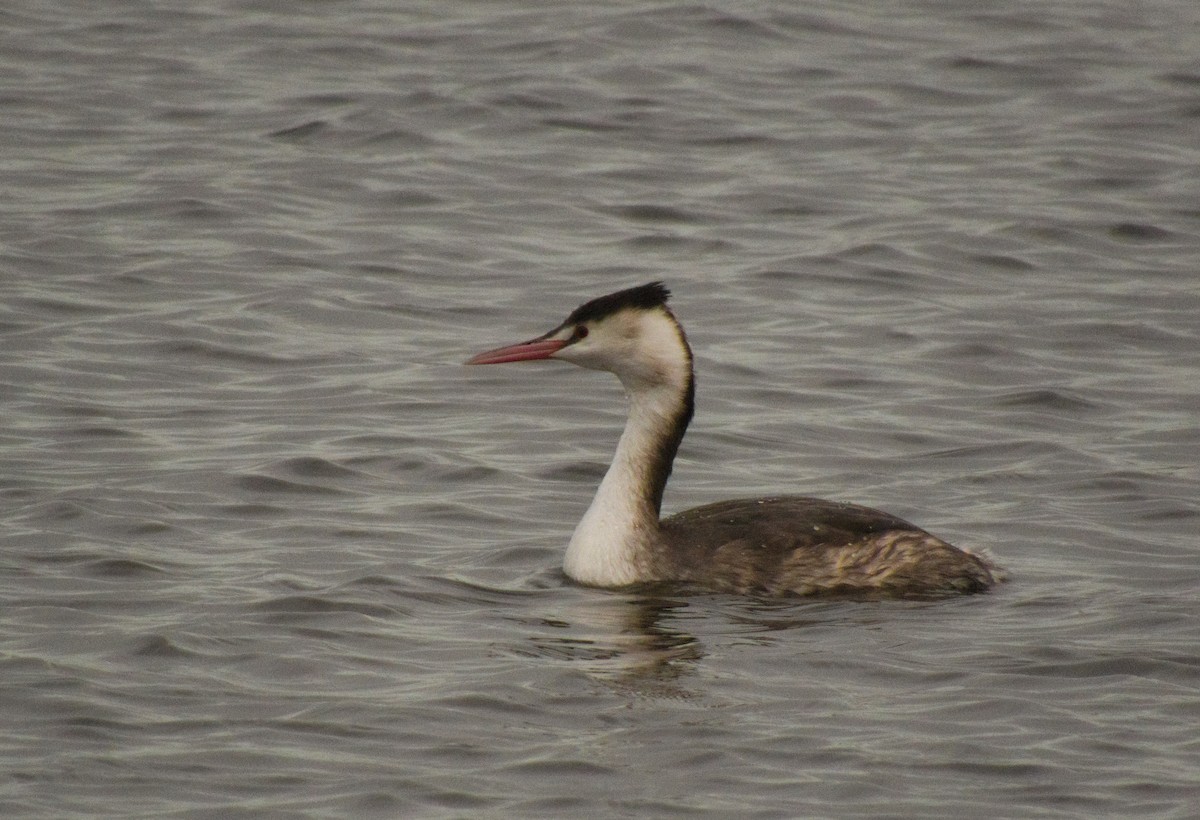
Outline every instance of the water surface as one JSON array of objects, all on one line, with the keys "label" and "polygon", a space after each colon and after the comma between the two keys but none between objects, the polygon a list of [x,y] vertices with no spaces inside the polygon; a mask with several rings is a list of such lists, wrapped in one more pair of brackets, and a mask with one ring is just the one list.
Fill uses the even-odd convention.
[{"label": "water surface", "polygon": [[[696,816],[701,817],[1189,817],[1200,799],[1200,569],[1197,564],[1200,194],[1200,9],[1193,2],[862,6],[753,2],[732,10],[682,3],[339,3],[280,9],[269,3],[61,4],[28,1],[0,17],[0,177],[0,408],[0,687],[0,813],[14,817]],[[658,278],[667,281],[697,354],[699,409],[666,495],[669,511],[734,496],[794,491],[880,506],[964,546],[991,548],[1013,578],[993,594],[935,602],[768,601],[689,593],[651,595],[576,588],[557,570],[564,544],[604,470],[624,417],[616,381],[562,365],[461,368],[473,351],[544,332],[586,298]]]}]

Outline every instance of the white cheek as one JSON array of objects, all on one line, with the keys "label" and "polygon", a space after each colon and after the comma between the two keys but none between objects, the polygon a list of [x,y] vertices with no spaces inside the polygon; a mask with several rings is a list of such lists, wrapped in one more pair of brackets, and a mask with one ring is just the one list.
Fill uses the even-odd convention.
[{"label": "white cheek", "polygon": [[590,348],[587,340],[580,340],[556,352],[552,357],[583,367],[598,369],[603,368],[602,359],[598,350]]}]

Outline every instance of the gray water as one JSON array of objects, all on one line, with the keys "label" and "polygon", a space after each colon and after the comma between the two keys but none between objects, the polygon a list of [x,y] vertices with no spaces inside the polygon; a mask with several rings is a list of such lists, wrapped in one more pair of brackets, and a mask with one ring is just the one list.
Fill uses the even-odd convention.
[{"label": "gray water", "polygon": [[[1194,0],[961,3],[385,2],[23,2],[0,11],[0,515],[0,815],[6,817],[1184,817],[1200,815],[1200,9]],[[699,409],[666,495],[668,511],[729,497],[791,491],[880,506],[964,546],[990,548],[1012,577],[992,594],[929,602],[757,600],[682,591],[655,595],[576,588],[558,570],[565,542],[603,473],[624,417],[615,380],[560,364],[462,368],[471,352],[544,332],[584,299],[658,278],[666,281],[697,353]]]}]

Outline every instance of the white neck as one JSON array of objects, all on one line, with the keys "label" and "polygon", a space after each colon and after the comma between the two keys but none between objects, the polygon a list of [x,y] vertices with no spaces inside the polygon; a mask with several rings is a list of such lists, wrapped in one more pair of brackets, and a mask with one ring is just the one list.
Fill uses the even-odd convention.
[{"label": "white neck", "polygon": [[598,586],[622,586],[649,579],[648,553],[657,545],[660,487],[655,487],[654,463],[665,439],[672,435],[682,400],[674,386],[661,385],[630,394],[630,413],[612,462],[589,508],[577,526],[567,549],[563,566],[567,575],[582,583]]},{"label": "white neck", "polygon": [[610,588],[654,579],[656,550],[660,547],[659,513],[664,487],[680,442],[692,415],[693,401],[692,357],[684,333],[666,307],[648,311],[626,311],[592,322],[589,336],[562,349],[557,357],[585,367],[613,372],[620,380],[630,401],[629,416],[612,462],[590,506],[576,528],[567,549],[563,564],[566,574],[582,583]]}]

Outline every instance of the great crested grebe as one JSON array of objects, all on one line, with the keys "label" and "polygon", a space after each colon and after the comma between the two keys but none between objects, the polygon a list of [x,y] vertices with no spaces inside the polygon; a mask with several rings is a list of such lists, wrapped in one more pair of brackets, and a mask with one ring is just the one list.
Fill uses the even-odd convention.
[{"label": "great crested grebe", "polygon": [[471,358],[466,364],[486,364],[555,359],[616,374],[629,397],[629,416],[612,462],[592,502],[570,539],[562,567],[567,575],[581,584],[612,588],[644,583],[683,582],[719,591],[764,595],[840,594],[905,597],[980,592],[993,586],[1004,574],[987,555],[960,549],[891,514],[856,505],[798,496],[731,500],[705,505],[660,520],[663,491],[694,408],[693,356],[682,328],[666,304],[670,291],[657,282],[599,297],[580,306],[559,326],[535,339],[486,351]]}]

